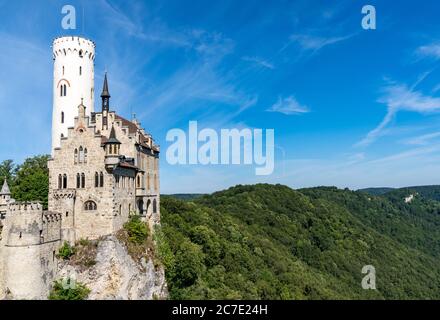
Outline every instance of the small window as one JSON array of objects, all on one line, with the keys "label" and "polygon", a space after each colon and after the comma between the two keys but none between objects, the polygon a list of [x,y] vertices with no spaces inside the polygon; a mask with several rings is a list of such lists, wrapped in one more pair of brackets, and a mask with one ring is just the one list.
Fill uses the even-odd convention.
[{"label": "small window", "polygon": [[78,172],[76,180],[76,184],[77,188],[80,188],[81,186],[81,178],[79,173]]},{"label": "small window", "polygon": [[63,125],[64,121],[64,112],[61,112],[61,122]]},{"label": "small window", "polygon": [[102,187],[104,186],[104,175],[102,171],[100,174],[100,179],[99,186]]},{"label": "small window", "polygon": [[157,203],[155,198],[153,201],[153,213],[157,213]]},{"label": "small window", "polygon": [[74,152],[74,164],[77,164],[78,162],[78,149],[75,149]]},{"label": "small window", "polygon": [[99,178],[97,177],[99,177],[97,172],[95,172],[95,187],[98,187],[99,185]]},{"label": "small window", "polygon": [[63,176],[63,188],[66,189],[67,187],[67,176],[65,173]]},{"label": "small window", "polygon": [[84,163],[87,163],[87,155],[88,151],[87,153],[87,148],[85,148],[84,151]]},{"label": "small window", "polygon": [[83,172],[81,175],[81,188],[85,188],[85,175]]},{"label": "small window", "polygon": [[79,69],[79,74],[81,77],[82,73],[82,66],[80,66]]},{"label": "small window", "polygon": [[63,175],[59,174],[58,179],[58,189],[62,189],[62,176]]},{"label": "small window", "polygon": [[84,210],[87,211],[93,211],[97,210],[97,206],[95,202],[90,200],[84,203]]},{"label": "small window", "polygon": [[66,67],[62,66],[62,73],[63,77],[65,73],[65,68]]},{"label": "small window", "polygon": [[84,150],[82,146],[80,146],[79,151],[79,161],[77,162],[81,163],[84,162]]},{"label": "small window", "polygon": [[83,52],[81,49],[79,52],[79,57],[82,58],[83,56]]}]

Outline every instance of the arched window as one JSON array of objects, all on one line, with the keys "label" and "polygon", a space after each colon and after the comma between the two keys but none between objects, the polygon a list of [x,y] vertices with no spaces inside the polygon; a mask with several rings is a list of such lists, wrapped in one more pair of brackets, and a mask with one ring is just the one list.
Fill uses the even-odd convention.
[{"label": "arched window", "polygon": [[79,52],[79,57],[82,58],[83,56],[83,52],[81,49]]},{"label": "arched window", "polygon": [[84,163],[87,163],[87,148],[85,148],[84,151]]},{"label": "arched window", "polygon": [[64,123],[64,112],[61,112],[61,123]]},{"label": "arched window", "polygon": [[84,210],[87,211],[93,211],[97,210],[97,206],[95,202],[90,200],[84,203]]},{"label": "arched window", "polygon": [[81,175],[81,188],[85,188],[85,175],[83,172]]},{"label": "arched window", "polygon": [[122,205],[119,205],[119,215],[123,214],[122,213]]},{"label": "arched window", "polygon": [[62,98],[63,95],[63,90],[64,92],[63,87],[63,85],[61,85],[60,88],[60,95]]},{"label": "arched window", "polygon": [[67,94],[67,85],[65,84],[62,86],[64,87],[63,92],[63,96],[66,96]]},{"label": "arched window", "polygon": [[58,189],[62,189],[62,176],[63,175],[59,174],[58,179]]},{"label": "arched window", "polygon": [[77,173],[76,182],[76,187],[79,188],[81,187],[81,180],[80,175],[81,174]]},{"label": "arched window", "polygon": [[137,177],[137,188],[141,188],[141,179],[139,174]]},{"label": "arched window", "polygon": [[80,146],[79,151],[79,161],[77,162],[81,163],[84,162],[84,150],[82,146]]},{"label": "arched window", "polygon": [[95,172],[95,187],[98,187],[99,185],[99,177],[97,172]]},{"label": "arched window", "polygon": [[65,67],[63,65],[62,70],[62,75],[64,76],[65,71]]},{"label": "arched window", "polygon": [[82,73],[82,66],[80,66],[79,69],[79,74],[81,77]]},{"label": "arched window", "polygon": [[67,176],[65,173],[63,176],[63,188],[66,189],[67,187]]},{"label": "arched window", "polygon": [[99,186],[102,187],[104,186],[104,175],[102,171],[100,174],[100,179]]},{"label": "arched window", "polygon": [[153,213],[157,213],[157,203],[155,198],[153,201]]},{"label": "arched window", "polygon": [[146,209],[146,213],[148,214],[151,203],[151,201],[152,200],[148,199]]},{"label": "arched window", "polygon": [[74,164],[77,164],[78,162],[78,149],[75,149],[74,152]]}]

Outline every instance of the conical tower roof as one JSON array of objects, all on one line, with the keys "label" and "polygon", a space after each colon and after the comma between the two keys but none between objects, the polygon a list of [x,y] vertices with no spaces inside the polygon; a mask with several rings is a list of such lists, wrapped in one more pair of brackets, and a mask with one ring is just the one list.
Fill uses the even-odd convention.
[{"label": "conical tower roof", "polygon": [[101,95],[102,98],[109,98],[111,97],[109,92],[108,85],[107,77],[107,73],[105,73],[104,83],[103,85],[103,89]]},{"label": "conical tower roof", "polygon": [[115,130],[113,125],[110,132],[110,134],[109,138],[106,143],[107,144],[121,144],[119,140],[116,137],[116,135]]},{"label": "conical tower roof", "polygon": [[2,188],[0,192],[0,195],[9,195],[11,194],[7,181],[6,177],[5,176],[4,182]]}]

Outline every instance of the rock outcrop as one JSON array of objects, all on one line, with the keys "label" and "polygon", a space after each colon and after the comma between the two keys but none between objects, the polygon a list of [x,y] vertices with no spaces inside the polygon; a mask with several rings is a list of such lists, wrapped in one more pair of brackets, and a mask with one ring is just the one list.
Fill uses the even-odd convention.
[{"label": "rock outcrop", "polygon": [[64,261],[59,264],[58,279],[65,279],[73,276],[78,281],[84,284],[91,290],[88,299],[93,300],[137,300],[166,299],[168,294],[164,271],[163,267],[155,267],[154,263],[151,258],[144,259],[140,262],[135,261],[128,253],[126,247],[113,235],[107,236],[100,240],[97,249],[95,264],[87,268],[69,263],[69,261]]}]

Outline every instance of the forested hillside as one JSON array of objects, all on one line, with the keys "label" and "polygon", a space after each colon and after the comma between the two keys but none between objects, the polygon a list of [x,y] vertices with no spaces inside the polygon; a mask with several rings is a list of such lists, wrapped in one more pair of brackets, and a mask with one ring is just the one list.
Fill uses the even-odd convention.
[{"label": "forested hillside", "polygon": [[[417,299],[440,298],[440,203],[417,195],[412,203],[405,203],[404,198],[407,194],[403,191],[382,196],[372,196],[365,193],[333,188],[313,188],[296,191],[282,185],[256,185],[252,186],[238,186],[187,202],[169,197],[163,197],[161,211],[164,243],[159,250],[167,253],[167,276],[171,298],[178,299],[402,299]],[[374,265],[377,273],[377,291],[361,289],[362,270],[363,265]]]}]

